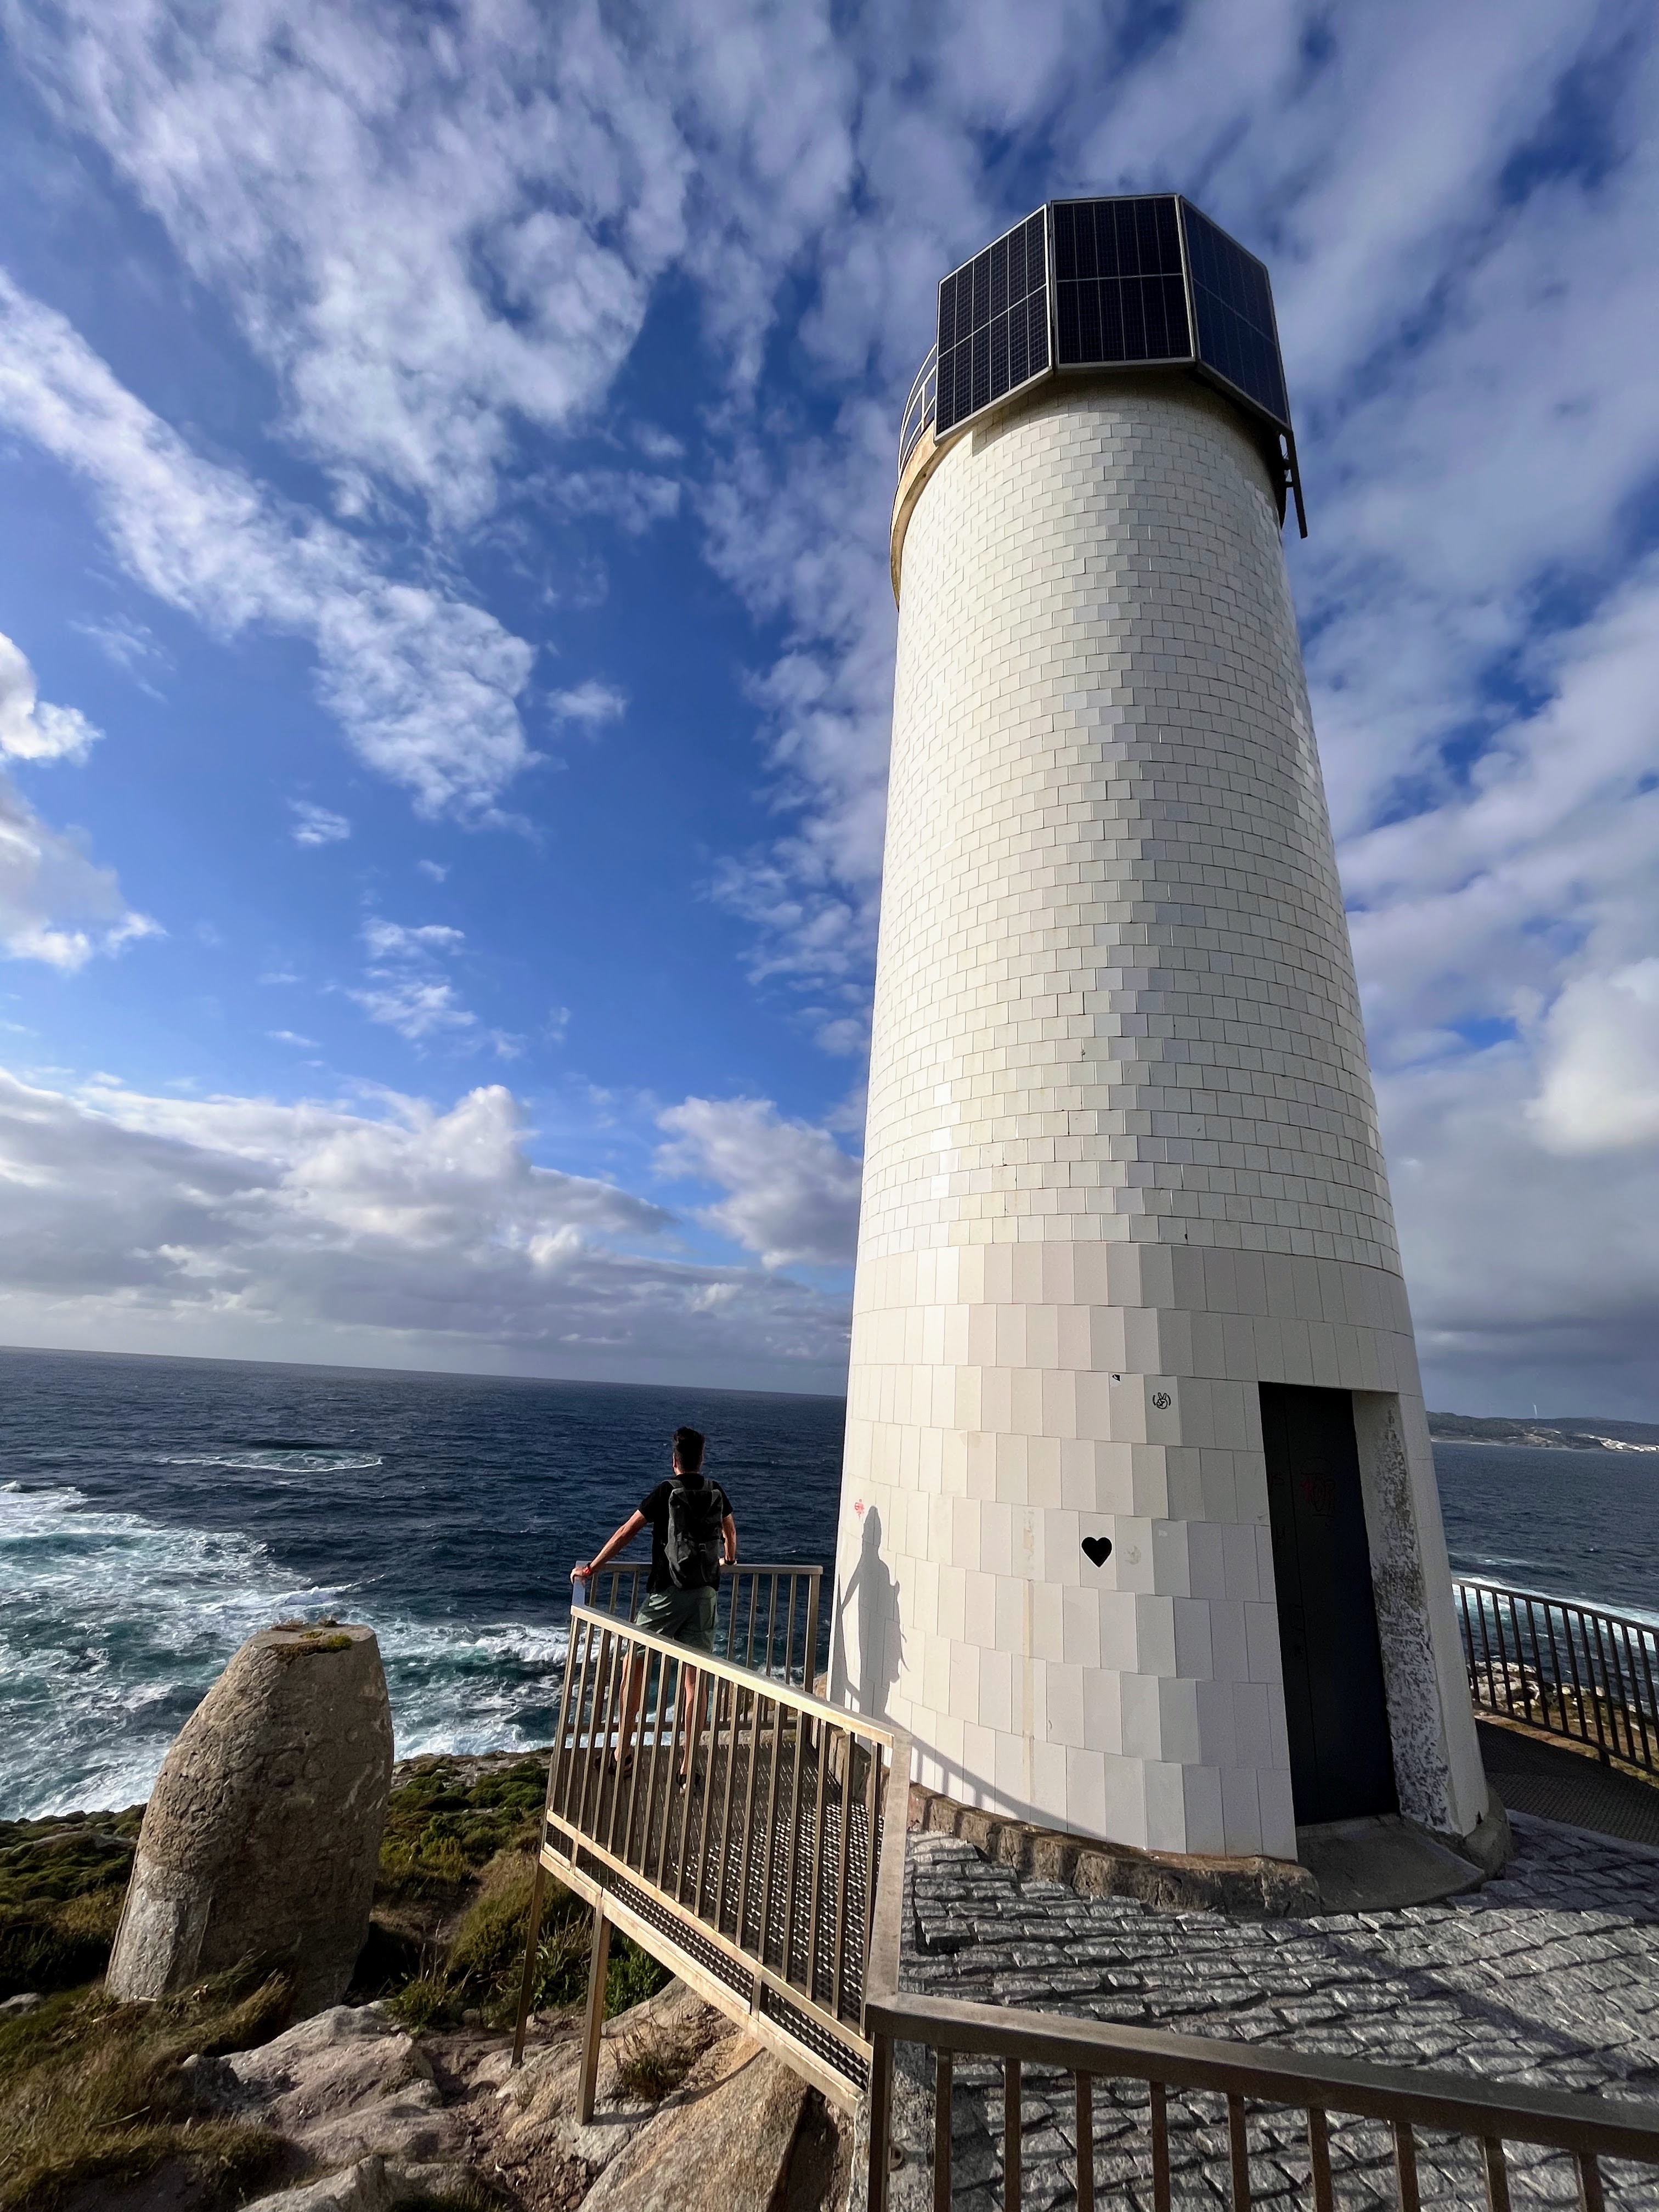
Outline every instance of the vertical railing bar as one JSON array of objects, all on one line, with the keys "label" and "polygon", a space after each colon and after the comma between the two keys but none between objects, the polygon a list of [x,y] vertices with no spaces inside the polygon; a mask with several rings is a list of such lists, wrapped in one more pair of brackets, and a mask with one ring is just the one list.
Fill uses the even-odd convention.
[{"label": "vertical railing bar", "polygon": [[1504,2150],[1502,2140],[1495,2136],[1481,2138],[1489,2212],[1510,2212],[1510,2194]]},{"label": "vertical railing bar", "polygon": [[1168,2130],[1167,2088],[1164,2082],[1153,2080],[1149,2085],[1151,2105],[1150,2121],[1152,2142],[1154,2212],[1170,2212],[1170,2163]]},{"label": "vertical railing bar", "polygon": [[[646,1804],[638,1865],[641,1876],[648,1876],[657,1814],[659,1776],[660,1769],[668,1668],[667,1662],[657,1654],[647,1654],[647,1675],[641,1695],[641,1763],[644,1753],[644,1720],[652,1692],[652,1671],[654,1668],[655,1701],[650,1707],[651,1740],[650,1763],[647,1778]],[[666,1829],[666,1806],[665,1802],[662,1828]]]},{"label": "vertical railing bar", "polygon": [[1628,1638],[1622,1621],[1610,1617],[1606,1625],[1610,1636],[1613,1666],[1617,1674],[1618,1696],[1609,1700],[1609,1722],[1615,1753],[1621,1758],[1628,1758],[1632,1747],[1626,1688],[1626,1671],[1628,1661]]},{"label": "vertical railing bar", "polygon": [[892,2045],[890,2038],[878,2033],[873,2038],[870,2068],[866,2204],[868,2212],[885,2212],[890,2154]]},{"label": "vertical railing bar", "polygon": [[1519,1674],[1519,1686],[1522,1714],[1529,1713],[1529,1704],[1521,1640],[1520,1623],[1514,1593],[1505,1593],[1509,1618],[1509,1636],[1515,1652],[1513,1674],[1506,1666],[1506,1678],[1510,1691],[1510,1711],[1514,1716],[1516,1688],[1514,1675]]},{"label": "vertical railing bar", "polygon": [[858,1747],[857,1737],[849,1729],[843,1736],[843,1765],[841,1790],[841,1839],[835,1909],[830,2004],[832,2018],[841,2018],[843,1976],[847,1894],[849,1877],[852,1830],[854,1763]]},{"label": "vertical railing bar", "polygon": [[811,1571],[809,1586],[810,1597],[808,1632],[810,1636],[810,1647],[804,1652],[803,1686],[809,1694],[815,1694],[817,1656],[822,1599],[822,1570],[815,1565]]},{"label": "vertical railing bar", "polygon": [[580,1783],[574,1825],[585,1837],[591,1832],[588,1826],[590,1787],[596,1771],[596,1759],[602,1763],[599,1770],[602,1779],[603,1751],[596,1746],[601,1705],[602,1686],[609,1661],[611,1632],[604,1618],[596,1625],[599,1656],[592,1672],[586,1754],[580,1765]]},{"label": "vertical railing bar", "polygon": [[[750,1575],[750,1601],[744,1664],[752,1668],[755,1634],[758,1614],[760,1596],[760,1577],[757,1571]],[[775,1572],[769,1577],[770,1583],[775,1585]]]},{"label": "vertical railing bar", "polygon": [[1472,1701],[1477,1697],[1478,1690],[1475,1675],[1473,1632],[1468,1612],[1468,1587],[1462,1583],[1454,1583],[1453,1589],[1461,1634],[1461,1644],[1463,1653]]},{"label": "vertical railing bar", "polygon": [[866,1905],[861,1931],[862,1949],[861,1962],[867,1962],[871,1943],[878,1875],[877,1829],[878,1815],[881,1754],[879,1743],[872,1740],[869,1745],[869,1765],[866,1795]]},{"label": "vertical railing bar", "polygon": [[[694,1910],[697,1917],[702,1917],[705,1886],[711,1867],[711,1836],[717,1790],[716,1778],[720,1747],[720,1717],[721,1688],[734,1689],[735,1686],[717,1676],[700,1675],[698,1695],[698,1719],[706,1703],[708,1712],[708,1745],[702,1789],[702,1811],[699,1826],[698,1853]],[[689,1791],[697,1790],[696,1749],[694,1746]]]},{"label": "vertical railing bar", "polygon": [[788,1598],[782,1677],[785,1686],[789,1686],[792,1681],[793,1638],[796,1607],[798,1577],[792,1573],[789,1580]]},{"label": "vertical railing bar", "polygon": [[[1500,1710],[1492,1672],[1491,1643],[1487,1625],[1486,1610],[1487,1591],[1478,1587],[1476,1593],[1476,1617],[1480,1625],[1481,1649],[1481,1662],[1486,1669],[1488,1709],[1495,1712]],[[1494,1596],[1494,1625],[1496,1620]]]},{"label": "vertical railing bar", "polygon": [[572,1693],[576,1686],[580,1644],[581,1637],[580,1625],[573,1609],[571,1631],[561,1689],[557,1725],[555,1734],[544,1804],[544,1841],[546,1820],[562,1812],[564,1797],[567,1790],[569,1764],[566,1752],[567,1739],[572,1725]]},{"label": "vertical railing bar", "polygon": [[682,1831],[687,1810],[677,1790],[678,1765],[684,1718],[683,1662],[659,1655],[659,1714],[667,1698],[670,1667],[675,1669],[675,1690],[667,1769],[665,1779],[661,1827],[659,1832],[655,1887],[665,1890],[669,1841],[677,1805],[682,1814]]},{"label": "vertical railing bar", "polygon": [[[1611,1709],[1607,1692],[1607,1656],[1599,1619],[1595,1619],[1595,1650],[1591,1650],[1589,1628],[1585,1628],[1586,1651],[1590,1666],[1598,1752],[1603,1765],[1608,1762],[1607,1723],[1611,1717]],[[1586,1622],[1595,1617],[1581,1609],[1580,1618]],[[1600,1662],[1601,1684],[1595,1682],[1596,1662]],[[1604,1705],[1607,1708],[1607,1718],[1604,1722]]]},{"label": "vertical railing bar", "polygon": [[1226,2097],[1228,2124],[1230,2172],[1234,2212],[1249,2212],[1251,2201],[1245,2109],[1243,2097],[1229,2092]]},{"label": "vertical railing bar", "polygon": [[[634,1646],[630,1656],[638,1670],[639,1686],[635,1721],[635,1735],[629,1785],[627,1822],[624,1831],[622,1857],[631,1867],[636,1863],[633,1855],[641,1773],[645,1765],[645,1738],[652,1656],[650,1650]],[[641,1844],[640,1864],[643,1860],[643,1847]],[[628,1701],[624,1687],[624,1705]],[[648,1832],[648,1802],[647,1826]]]},{"label": "vertical railing bar", "polygon": [[1647,1704],[1644,1710],[1644,1765],[1650,1771],[1654,1771],[1652,1723],[1659,1723],[1659,1695],[1656,1695],[1652,1665],[1653,1638],[1646,1627],[1640,1627],[1638,1643],[1647,1692]]},{"label": "vertical railing bar", "polygon": [[[771,1578],[769,1592],[766,1638],[763,1672],[769,1677],[774,1674],[775,1664],[775,1634],[779,1579],[775,1574]],[[793,1593],[794,1577],[793,1572],[788,1577],[789,1586]]]},{"label": "vertical railing bar", "polygon": [[1315,2199],[1315,2212],[1334,2212],[1334,2192],[1330,2161],[1328,2118],[1325,2110],[1317,2106],[1308,2109],[1309,2140]]},{"label": "vertical railing bar", "polygon": [[[1562,1728],[1551,1732],[1565,1732],[1565,1701],[1564,1694],[1559,1647],[1555,1632],[1555,1607],[1547,1605],[1545,1617],[1549,1636],[1553,1674],[1555,1684],[1557,1702],[1561,1716]],[[1546,1728],[1551,1728],[1546,1705]]]},{"label": "vertical railing bar", "polygon": [[817,1729],[818,1767],[814,1820],[809,1911],[805,1989],[809,1999],[816,2002],[819,1926],[819,1903],[822,1884],[825,1812],[830,1757],[830,1725],[821,1720]]},{"label": "vertical railing bar", "polygon": [[933,2212],[951,2212],[953,2054],[943,2047],[936,2052],[934,2136]]},{"label": "vertical railing bar", "polygon": [[1560,1607],[1566,1642],[1570,1671],[1572,1678],[1577,1728],[1566,1726],[1564,1699],[1564,1733],[1571,1739],[1576,1735],[1578,1740],[1588,1741],[1583,1692],[1580,1677],[1577,1656],[1577,1639],[1575,1636],[1570,1610],[1565,1607]]},{"label": "vertical railing bar", "polygon": [[[736,1924],[738,1942],[742,1943],[747,1923],[747,1910],[755,1835],[754,1815],[755,1792],[761,1754],[763,1694],[757,1685],[750,1697],[750,1745],[743,1816],[743,1844],[737,1906]],[[763,1926],[759,1948],[763,1959],[764,1930]]]},{"label": "vertical railing bar", "polygon": [[[714,1926],[723,1928],[732,1841],[732,1811],[734,1792],[737,1754],[740,1734],[742,1698],[746,1692],[743,1686],[734,1686],[732,1699],[732,1732],[721,1833],[720,1875],[714,1908]],[[746,1692],[750,1700],[750,1724],[749,1771],[751,1775],[757,1747],[754,1727],[757,1693],[751,1689]],[[743,1864],[746,1869],[749,1832],[745,1824],[743,1839]],[[742,1937],[742,1921],[739,1914],[736,1933],[740,1944]]]},{"label": "vertical railing bar", "polygon": [[1019,2212],[1022,2180],[1021,2060],[1011,2051],[1004,2058],[1004,2212]]},{"label": "vertical railing bar", "polygon": [[777,1796],[779,1776],[782,1760],[785,1707],[781,1699],[773,1700],[773,1747],[769,1774],[763,1866],[759,1928],[759,1954],[763,1964],[768,1964],[768,1946],[770,1939],[771,1911],[775,1864],[778,1847]]},{"label": "vertical railing bar", "polygon": [[782,1956],[778,1968],[787,1984],[792,1980],[791,1966],[798,1898],[800,1840],[800,1796],[811,1717],[798,1708],[794,1713],[794,1746],[790,1812],[786,1837],[787,1867]]},{"label": "vertical railing bar", "polygon": [[1574,2156],[1578,2187],[1581,2212],[1604,2212],[1604,2198],[1597,2155],[1592,2152],[1580,2152]]},{"label": "vertical railing bar", "polygon": [[615,1853],[617,1814],[626,1790],[631,1797],[633,1776],[631,1769],[625,1783],[622,1767],[630,1755],[623,1741],[629,1699],[628,1695],[633,1649],[631,1642],[619,1634],[617,1639],[618,1663],[614,1671],[614,1719],[617,1734],[616,1753],[617,1770],[612,1786],[609,1820],[605,1834],[605,1850]]},{"label": "vertical railing bar", "polygon": [[579,1619],[573,1607],[573,1648],[576,1635],[580,1632],[581,1648],[569,1752],[565,1766],[563,1792],[559,1809],[562,1819],[572,1820],[572,1783],[579,1771],[582,1716],[586,1697],[587,1678],[592,1662],[594,1632],[592,1619],[585,1616]]},{"label": "vertical railing bar", "polygon": [[1411,2123],[1402,2119],[1393,2123],[1394,2149],[1400,2212],[1419,2212],[1419,2195],[1415,2144]]},{"label": "vertical railing bar", "polygon": [[1092,2090],[1092,2076],[1080,2071],[1075,2074],[1075,2142],[1076,2171],[1075,2194],[1077,2212],[1095,2212]]},{"label": "vertical railing bar", "polygon": [[674,1895],[676,1903],[684,1903],[686,1871],[692,1846],[691,1833],[695,1823],[696,1829],[696,1866],[700,1873],[706,1834],[710,1784],[709,1766],[705,1763],[702,1785],[697,1779],[698,1758],[702,1732],[702,1717],[708,1686],[703,1674],[699,1670],[695,1697],[684,1687],[690,1668],[683,1666],[681,1678],[681,1699],[690,1705],[686,1736],[687,1753],[683,1800],[684,1807],[678,1873]]},{"label": "vertical railing bar", "polygon": [[[1526,1652],[1520,1652],[1520,1667],[1522,1670],[1522,1695],[1526,1702],[1526,1725],[1533,1726],[1533,1676],[1537,1671],[1537,1666],[1526,1667]],[[1533,1662],[1537,1662],[1537,1609],[1529,1596],[1526,1601],[1526,1634],[1533,1639]],[[1516,1637],[1520,1640],[1520,1616],[1516,1622]],[[1544,1710],[1544,1698],[1540,1698],[1540,1710]]]}]

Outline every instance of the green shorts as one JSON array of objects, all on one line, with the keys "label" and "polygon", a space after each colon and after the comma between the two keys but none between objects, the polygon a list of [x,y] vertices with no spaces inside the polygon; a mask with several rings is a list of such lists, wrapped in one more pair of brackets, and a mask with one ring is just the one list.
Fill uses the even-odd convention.
[{"label": "green shorts", "polygon": [[635,1625],[644,1631],[714,1654],[716,1621],[716,1592],[713,1588],[684,1590],[673,1589],[647,1595],[635,1618]]}]

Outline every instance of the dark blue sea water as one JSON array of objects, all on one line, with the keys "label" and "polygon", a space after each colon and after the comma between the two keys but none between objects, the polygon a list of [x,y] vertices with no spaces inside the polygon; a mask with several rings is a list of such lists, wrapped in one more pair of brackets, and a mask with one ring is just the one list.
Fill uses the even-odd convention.
[{"label": "dark blue sea water", "polygon": [[400,1753],[534,1746],[548,1740],[566,1644],[571,1564],[597,1547],[668,1469],[672,1429],[687,1422],[708,1436],[708,1467],[732,1498],[745,1558],[831,1561],[845,1405],[834,1399],[0,1350],[0,1815],[132,1802],[146,1794],[167,1745],[240,1641],[258,1628],[296,1612],[337,1611],[376,1628],[386,1663]]},{"label": "dark blue sea water", "polygon": [[[132,1802],[146,1794],[167,1744],[239,1642],[256,1629],[298,1611],[336,1610],[375,1626],[386,1660],[400,1753],[531,1747],[547,1740],[566,1646],[570,1564],[595,1547],[665,1470],[672,1429],[685,1420],[708,1434],[710,1467],[734,1499],[745,1557],[831,1561],[845,1407],[832,1399],[0,1350],[0,1815]],[[1436,1449],[1448,1539],[1455,1571],[1659,1616],[1659,1458],[1452,1444]]]}]

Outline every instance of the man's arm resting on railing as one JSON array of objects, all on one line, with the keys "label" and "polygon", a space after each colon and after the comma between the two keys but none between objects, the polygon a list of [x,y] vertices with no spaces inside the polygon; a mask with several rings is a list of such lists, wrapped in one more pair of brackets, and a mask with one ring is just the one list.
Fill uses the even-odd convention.
[{"label": "man's arm resting on railing", "polygon": [[571,1583],[586,1582],[629,1543],[636,1534],[646,1526],[645,1516],[637,1510],[615,1532],[592,1560],[579,1562],[571,1571]]}]

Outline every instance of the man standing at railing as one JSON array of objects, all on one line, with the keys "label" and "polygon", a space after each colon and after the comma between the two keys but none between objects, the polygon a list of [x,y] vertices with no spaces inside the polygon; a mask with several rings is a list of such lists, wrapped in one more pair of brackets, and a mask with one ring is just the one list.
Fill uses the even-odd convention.
[{"label": "man standing at railing", "polygon": [[[738,1565],[738,1537],[731,1503],[721,1487],[702,1473],[706,1438],[696,1429],[682,1426],[673,1434],[672,1479],[659,1483],[590,1561],[579,1562],[572,1570],[572,1583],[585,1585],[648,1523],[652,1533],[652,1559],[646,1595],[635,1618],[635,1626],[643,1631],[714,1655],[718,1591],[721,1568]],[[637,1654],[628,1661],[616,1755],[620,1759],[632,1735],[645,1679],[645,1656]],[[684,1715],[680,1777],[688,1773],[701,1716],[698,1670],[683,1666],[682,1709]]]}]

